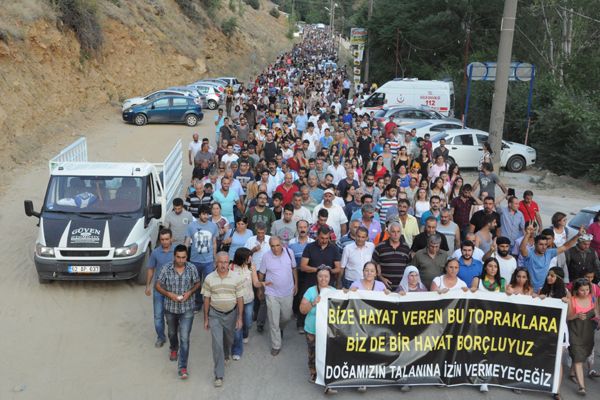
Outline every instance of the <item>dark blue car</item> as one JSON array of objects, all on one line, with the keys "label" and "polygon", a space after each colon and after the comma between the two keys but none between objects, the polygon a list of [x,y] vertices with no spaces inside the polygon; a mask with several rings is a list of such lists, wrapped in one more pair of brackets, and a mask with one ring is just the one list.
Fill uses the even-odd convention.
[{"label": "dark blue car", "polygon": [[203,119],[203,114],[201,106],[196,104],[193,97],[183,96],[166,96],[145,103],[140,105],[133,106],[123,111],[122,116],[124,121],[134,123],[139,126],[145,125],[147,123],[184,123],[190,126],[194,126]]}]

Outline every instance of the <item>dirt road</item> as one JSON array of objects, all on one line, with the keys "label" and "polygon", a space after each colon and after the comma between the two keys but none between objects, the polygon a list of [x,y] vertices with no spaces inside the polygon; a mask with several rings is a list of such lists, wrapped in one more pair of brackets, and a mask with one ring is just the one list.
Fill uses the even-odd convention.
[{"label": "dirt road", "polygon": [[[32,199],[38,210],[47,185],[47,159],[63,146],[73,141],[76,137],[58,137],[53,148],[40,148],[38,162],[15,171],[13,179],[6,184],[2,197],[0,221],[3,230],[0,290],[2,297],[0,309],[0,356],[0,399],[187,399],[192,398],[215,399],[279,399],[283,398],[312,399],[320,395],[321,389],[307,382],[305,339],[289,326],[285,333],[283,350],[277,358],[270,355],[267,334],[259,335],[253,329],[250,343],[241,361],[233,362],[227,367],[224,388],[215,391],[212,386],[212,359],[209,335],[202,329],[201,318],[196,318],[192,332],[188,382],[177,380],[175,364],[168,361],[168,348],[155,349],[151,298],[144,296],[143,288],[126,282],[58,282],[39,286],[31,254],[37,236],[36,219],[24,217],[23,199]],[[90,160],[129,161],[144,160],[160,162],[177,139],[183,139],[185,152],[193,131],[214,138],[211,112],[197,128],[158,125],[139,127],[122,124],[117,109],[99,115],[98,120],[80,129],[88,138]],[[554,189],[533,188],[537,199],[542,206],[546,223],[553,209],[574,212],[584,205],[600,202],[599,194],[590,195],[574,187],[561,186]],[[415,388],[412,394],[451,399],[482,398],[475,388],[440,389],[434,388]],[[370,398],[389,398],[401,394],[394,388],[368,390]],[[524,182],[525,174],[514,177],[506,175],[506,180],[520,193],[532,184]],[[492,388],[486,398],[502,399],[513,395],[509,391]],[[351,389],[338,395],[344,398],[365,398]],[[574,386],[565,379],[566,398],[574,398]],[[599,392],[600,384],[591,382],[587,388],[590,393]],[[536,393],[522,398],[546,398]],[[189,176],[191,170],[186,165],[185,176]]]}]

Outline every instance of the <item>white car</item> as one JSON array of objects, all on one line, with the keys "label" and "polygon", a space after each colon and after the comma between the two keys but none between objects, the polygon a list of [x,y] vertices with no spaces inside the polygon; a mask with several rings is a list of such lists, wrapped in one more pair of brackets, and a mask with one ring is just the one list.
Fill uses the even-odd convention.
[{"label": "white car", "polygon": [[219,105],[223,103],[224,97],[220,95],[217,89],[213,86],[209,84],[196,82],[186,86],[192,87],[198,90],[200,94],[206,97],[209,110],[214,110],[218,108]]},{"label": "white car", "polygon": [[[449,150],[449,163],[456,163],[462,168],[477,168],[480,160],[483,149],[483,143],[487,142],[489,134],[486,132],[474,129],[451,129],[436,134],[430,139],[433,143],[433,148],[439,147],[439,142],[442,138],[446,140],[446,146]],[[536,159],[536,150],[528,146],[508,141],[503,141],[501,156],[501,166],[512,172],[521,172],[527,167],[535,163]]]},{"label": "white car", "polygon": [[[175,90],[166,89],[153,92],[145,96],[131,98],[124,101],[122,107],[122,112],[133,106],[143,104],[149,101],[157,99],[164,96],[172,95],[176,95],[189,96],[193,95],[192,91],[182,90]],[[201,105],[201,101],[199,98],[197,104]]]},{"label": "white car", "polygon": [[235,77],[218,77],[220,78],[216,78],[216,79],[227,82],[227,84],[231,85],[234,90],[237,91],[241,85],[242,83]]},{"label": "white car", "polygon": [[425,136],[425,134],[429,134],[432,136],[437,133],[451,129],[462,129],[462,123],[451,120],[424,120],[401,126],[400,129],[404,131],[410,132],[412,129],[416,129],[416,136],[421,138]]}]

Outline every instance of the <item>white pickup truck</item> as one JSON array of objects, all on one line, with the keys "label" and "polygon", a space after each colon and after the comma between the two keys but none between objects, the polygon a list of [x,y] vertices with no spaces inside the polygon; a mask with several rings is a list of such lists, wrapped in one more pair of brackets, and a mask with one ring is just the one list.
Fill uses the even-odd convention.
[{"label": "white pickup truck", "polygon": [[182,187],[182,141],[177,142],[163,163],[135,162],[89,162],[87,158],[87,144],[85,138],[80,138],[49,161],[50,176],[44,202],[39,213],[35,211],[32,201],[25,200],[25,215],[39,218],[39,231],[35,247],[34,260],[40,283],[47,283],[53,280],[123,280],[136,278],[138,283],[145,284],[145,268],[152,248],[157,241],[160,224],[171,206],[173,198],[180,194]]}]

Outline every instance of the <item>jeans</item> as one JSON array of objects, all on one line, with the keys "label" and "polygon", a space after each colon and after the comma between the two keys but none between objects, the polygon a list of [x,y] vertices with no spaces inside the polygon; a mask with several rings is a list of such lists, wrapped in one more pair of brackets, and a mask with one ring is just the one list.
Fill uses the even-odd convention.
[{"label": "jeans", "polygon": [[237,315],[235,310],[227,314],[217,311],[211,307],[209,311],[209,323],[212,339],[212,348],[214,367],[214,374],[215,378],[224,378],[224,362],[225,358],[229,358],[233,341]]},{"label": "jeans", "polygon": [[354,281],[347,280],[344,275],[342,278],[342,287],[346,289],[349,289],[353,282]]},{"label": "jeans", "polygon": [[243,317],[243,325],[242,329],[236,330],[234,336],[234,341],[232,349],[232,355],[242,356],[243,352],[243,339],[248,338],[250,329],[252,324],[253,308],[254,304],[252,300],[251,302],[244,304]]},{"label": "jeans", "polygon": [[157,339],[162,341],[166,341],[165,330],[165,321],[164,300],[164,296],[155,289],[153,289],[153,302],[154,324],[155,330],[157,335]]},{"label": "jeans", "polygon": [[168,328],[168,336],[170,344],[170,351],[179,351],[178,360],[178,369],[187,368],[187,364],[189,352],[189,339],[194,317],[193,309],[181,314],[176,314],[165,310]]},{"label": "jeans", "polygon": [[[202,282],[204,282],[207,275],[214,271],[214,262],[201,263],[199,262],[191,262],[195,265]],[[201,310],[203,302],[203,297],[199,289],[195,294],[195,311]]]}]

